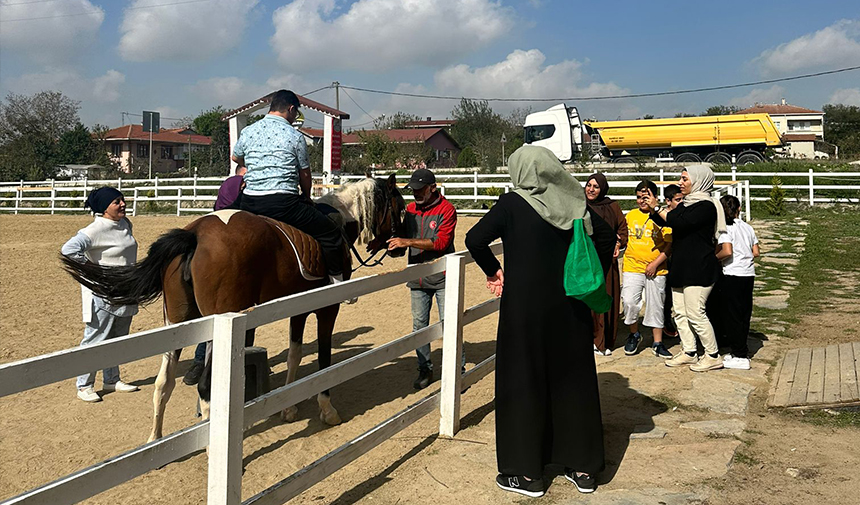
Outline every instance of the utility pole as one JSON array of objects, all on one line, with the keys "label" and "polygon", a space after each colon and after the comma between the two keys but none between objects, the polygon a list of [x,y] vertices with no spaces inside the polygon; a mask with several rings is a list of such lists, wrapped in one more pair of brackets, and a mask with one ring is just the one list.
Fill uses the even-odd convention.
[{"label": "utility pole", "polygon": [[332,85],[335,89],[336,99],[336,105],[335,109],[340,110],[339,105],[339,88],[340,84],[338,81],[334,81],[333,83],[332,81]]}]

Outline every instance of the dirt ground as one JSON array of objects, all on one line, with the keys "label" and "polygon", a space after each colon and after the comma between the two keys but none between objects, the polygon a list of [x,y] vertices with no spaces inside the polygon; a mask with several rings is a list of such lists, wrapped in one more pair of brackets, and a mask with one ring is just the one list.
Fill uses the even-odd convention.
[{"label": "dirt ground", "polygon": [[[794,416],[765,410],[767,387],[759,387],[751,398],[746,432],[734,439],[718,439],[675,429],[665,441],[630,441],[630,434],[644,426],[668,426],[705,417],[701,410],[672,408],[664,397],[688,384],[691,376],[664,367],[648,352],[634,358],[605,359],[598,368],[607,446],[607,471],[600,477],[601,489],[588,503],[695,503],[768,504],[851,503],[860,489],[854,473],[859,464],[860,430],[811,425]],[[499,491],[495,485],[493,373],[469,389],[462,399],[463,429],[454,440],[436,438],[439,417],[430,415],[295,499],[290,503],[438,503],[443,505],[520,503],[523,497]],[[152,387],[161,357],[154,357],[121,366],[124,380],[141,386],[141,393],[105,395],[102,403],[86,404],[75,397],[73,379],[0,399],[0,501],[145,443],[150,428]],[[0,216],[0,364],[77,346],[82,334],[79,287],[60,269],[57,254],[62,243],[90,221],[89,216]],[[333,401],[345,423],[331,428],[320,423],[315,399],[300,403],[299,420],[289,425],[274,418],[257,425],[245,436],[243,499],[250,497],[427,395],[412,388],[416,365],[414,354],[409,354],[331,390]],[[412,331],[408,292],[403,286],[362,297],[356,305],[343,305],[335,330],[333,355],[336,363]],[[205,504],[206,453],[200,452],[92,498],[87,504]],[[774,359],[788,348],[859,339],[844,330],[860,323],[854,304],[813,316],[793,330],[800,338],[767,341],[758,359]],[[286,373],[287,321],[258,329],[257,342],[268,349],[275,386],[284,383]],[[488,317],[465,328],[465,348],[469,367],[494,353],[496,317]],[[195,424],[195,389],[179,382],[167,409],[165,433]],[[194,218],[140,216],[133,219],[142,254],[159,234]],[[682,467],[696,467],[686,459],[652,459],[674,449],[681,454],[712,451],[727,453],[722,468],[681,472]],[[466,305],[473,305],[488,298],[480,271],[472,264],[467,269]],[[583,497],[561,478],[556,478],[543,502],[572,503]],[[161,326],[161,304],[155,303],[134,318],[132,332]],[[316,371],[315,327],[310,320],[300,376]],[[642,488],[649,497],[638,501],[612,501],[613,493]],[[456,248],[462,251],[465,232],[477,219],[461,217]],[[647,488],[669,488],[680,501],[649,495]],[[402,269],[406,260],[389,258],[382,270]],[[179,374],[191,365],[191,349],[184,350]],[[441,360],[441,342],[432,344],[437,367]],[[787,467],[801,468],[800,479],[785,475]]]}]

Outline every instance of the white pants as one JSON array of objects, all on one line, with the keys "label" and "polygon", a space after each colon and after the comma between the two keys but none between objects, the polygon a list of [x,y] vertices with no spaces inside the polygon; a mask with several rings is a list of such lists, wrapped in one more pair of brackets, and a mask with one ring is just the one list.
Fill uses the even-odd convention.
[{"label": "white pants", "polygon": [[624,324],[629,325],[637,323],[644,301],[645,309],[643,324],[653,328],[664,328],[664,310],[666,281],[667,277],[663,275],[649,278],[643,273],[623,272],[621,295],[624,317]]},{"label": "white pants", "polygon": [[675,320],[684,352],[697,352],[696,336],[701,342],[707,354],[714,354],[718,352],[718,348],[713,328],[706,314],[706,302],[714,285],[705,287],[699,286],[688,286],[681,288],[672,288],[673,308],[675,315]]}]

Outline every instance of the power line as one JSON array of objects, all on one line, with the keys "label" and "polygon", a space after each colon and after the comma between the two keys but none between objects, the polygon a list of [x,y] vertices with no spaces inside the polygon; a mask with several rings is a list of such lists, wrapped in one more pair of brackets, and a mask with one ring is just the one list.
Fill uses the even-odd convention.
[{"label": "power line", "polygon": [[616,99],[651,97],[658,96],[686,94],[745,87],[803,79],[858,70],[860,66],[853,66],[840,69],[780,78],[744,83],[683,90],[622,95],[548,98],[490,98],[472,97],[429,95],[378,90],[341,85],[341,88],[371,93],[418,98],[446,100],[481,100],[491,102],[535,102],[558,101],[582,101]]},{"label": "power line", "polygon": [[[41,20],[68,17],[72,17],[93,14],[104,13],[104,10],[100,9],[92,10],[74,13],[58,14],[46,16],[26,18],[6,19],[0,20],[0,23],[7,22]],[[135,10],[178,5],[205,2],[211,1],[209,0],[184,0],[181,1],[159,4],[137,6],[135,7],[127,7],[126,10]],[[20,4],[33,3],[39,3],[36,1],[31,2],[23,2]],[[20,5],[18,4],[2,4],[2,6],[9,5]]]},{"label": "power line", "polygon": [[331,88],[331,85],[327,85],[312,91],[305,93],[300,94],[303,96],[308,96],[322,90]]},{"label": "power line", "polygon": [[[344,92],[349,99],[366,115],[375,121],[377,117],[375,117],[362,108],[349,94],[345,89]],[[342,88],[345,86],[341,86]]]}]

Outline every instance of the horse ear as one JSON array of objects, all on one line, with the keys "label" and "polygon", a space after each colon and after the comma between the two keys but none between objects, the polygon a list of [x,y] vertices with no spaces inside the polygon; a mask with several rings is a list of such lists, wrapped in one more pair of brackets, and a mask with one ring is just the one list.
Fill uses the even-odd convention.
[{"label": "horse ear", "polygon": [[365,177],[368,178],[373,178],[371,172],[366,171],[365,173]]},{"label": "horse ear", "polygon": [[396,191],[397,189],[396,175],[395,174],[391,174],[387,179],[387,183],[388,189],[392,191]]}]

